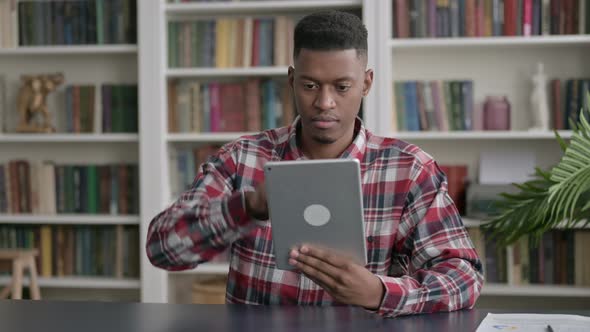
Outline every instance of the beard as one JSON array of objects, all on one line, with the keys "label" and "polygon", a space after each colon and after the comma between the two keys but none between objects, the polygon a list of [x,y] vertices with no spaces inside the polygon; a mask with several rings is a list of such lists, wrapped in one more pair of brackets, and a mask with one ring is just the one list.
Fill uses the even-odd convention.
[{"label": "beard", "polygon": [[326,145],[334,143],[337,140],[327,135],[323,135],[319,134],[321,135],[313,135],[312,138],[314,141],[320,144],[324,144]]}]

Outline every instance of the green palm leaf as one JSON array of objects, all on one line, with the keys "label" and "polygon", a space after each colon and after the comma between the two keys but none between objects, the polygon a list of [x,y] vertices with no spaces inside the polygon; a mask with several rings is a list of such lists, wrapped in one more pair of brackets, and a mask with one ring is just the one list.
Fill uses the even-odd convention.
[{"label": "green palm leaf", "polygon": [[565,220],[572,224],[578,222],[575,211],[581,209],[578,205],[579,199],[582,194],[590,189],[590,141],[587,136],[590,132],[590,126],[583,113],[580,116],[580,120],[578,128],[574,130],[571,142],[565,152],[564,156],[558,165],[553,168],[551,172],[551,180],[557,182],[549,188],[549,219],[559,222]]},{"label": "green palm leaf", "polygon": [[549,194],[548,189],[555,183],[550,177],[550,173],[537,168],[533,179],[522,184],[512,184],[521,190],[515,194],[502,193],[501,195],[504,199],[497,202],[497,206],[502,212],[489,223],[482,226],[483,230],[492,238],[496,240],[500,245],[506,245],[512,243],[520,238],[523,234],[538,233],[542,234],[544,221],[549,199]]},{"label": "green palm leaf", "polygon": [[555,227],[564,221],[566,227],[572,227],[581,224],[590,225],[590,125],[585,114],[590,114],[590,94],[587,94],[587,112],[580,111],[579,123],[572,123],[573,134],[569,144],[564,141],[556,131],[555,134],[558,142],[564,152],[564,156],[556,166],[549,171],[544,171],[537,168],[534,175],[534,179],[520,184],[514,184],[520,191],[515,194],[501,193],[501,198],[497,203],[500,213],[488,223],[482,226],[483,231],[487,233],[501,245],[507,245],[513,243],[524,235],[531,235],[530,239],[535,242],[539,240],[543,233]]}]

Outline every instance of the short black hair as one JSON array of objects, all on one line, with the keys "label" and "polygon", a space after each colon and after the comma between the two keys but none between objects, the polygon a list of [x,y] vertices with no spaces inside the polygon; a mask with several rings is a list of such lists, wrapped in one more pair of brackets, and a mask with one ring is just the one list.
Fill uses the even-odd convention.
[{"label": "short black hair", "polygon": [[294,59],[299,55],[301,49],[320,50],[330,51],[331,50],[340,50],[355,49],[358,56],[367,55],[367,30],[359,17],[350,13],[333,10],[313,13],[302,18],[297,24],[294,30]]}]

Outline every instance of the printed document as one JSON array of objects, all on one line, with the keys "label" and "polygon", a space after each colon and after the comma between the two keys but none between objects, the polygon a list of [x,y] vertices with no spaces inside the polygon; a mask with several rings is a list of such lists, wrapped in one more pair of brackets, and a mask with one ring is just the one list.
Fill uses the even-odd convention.
[{"label": "printed document", "polygon": [[476,332],[502,332],[506,331],[515,332],[548,332],[552,331],[557,332],[590,332],[590,317],[575,315],[545,314],[502,314],[488,313],[484,320],[480,324]]}]

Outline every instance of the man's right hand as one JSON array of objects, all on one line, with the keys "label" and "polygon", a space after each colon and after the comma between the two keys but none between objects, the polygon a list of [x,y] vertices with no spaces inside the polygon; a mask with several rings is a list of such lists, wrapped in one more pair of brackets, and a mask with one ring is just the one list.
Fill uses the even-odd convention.
[{"label": "man's right hand", "polygon": [[248,191],[244,192],[245,197],[246,213],[252,218],[259,220],[268,220],[268,210],[266,194],[265,183],[264,182],[257,184],[255,191]]}]

